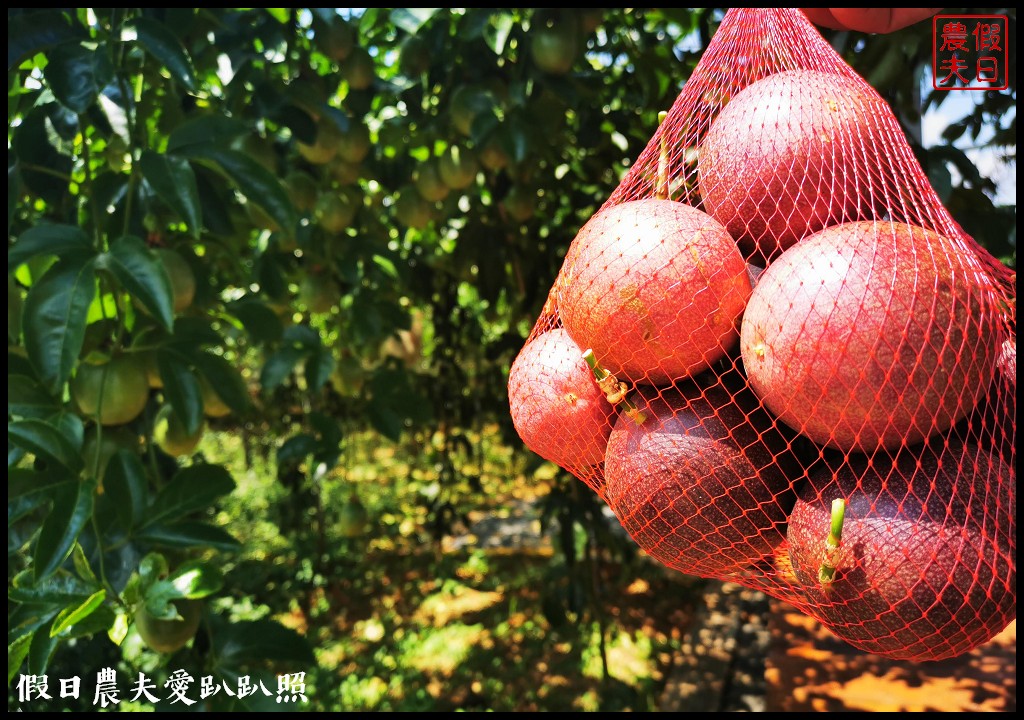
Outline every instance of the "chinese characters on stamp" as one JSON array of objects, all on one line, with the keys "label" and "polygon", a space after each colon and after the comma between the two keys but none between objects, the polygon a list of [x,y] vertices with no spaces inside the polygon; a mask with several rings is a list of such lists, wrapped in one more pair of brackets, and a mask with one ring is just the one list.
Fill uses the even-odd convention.
[{"label": "chinese characters on stamp", "polygon": [[933,19],[933,88],[937,90],[1003,90],[1008,88],[1008,45],[1011,39],[1007,33],[1008,28],[1007,15],[936,15]]}]

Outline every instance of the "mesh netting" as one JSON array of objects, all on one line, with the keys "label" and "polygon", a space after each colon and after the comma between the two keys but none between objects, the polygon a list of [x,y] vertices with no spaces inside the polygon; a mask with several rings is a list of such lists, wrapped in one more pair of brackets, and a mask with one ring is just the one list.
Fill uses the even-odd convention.
[{"label": "mesh netting", "polygon": [[731,580],[786,600],[859,648],[896,658],[939,659],[959,655],[991,639],[1015,618],[1015,275],[967,236],[945,210],[915,158],[889,106],[831,48],[799,10],[747,9],[729,11],[690,79],[627,177],[574,239],[542,313],[509,375],[512,420],[528,448],[568,470],[599,494],[639,546],[662,564],[684,573]]}]

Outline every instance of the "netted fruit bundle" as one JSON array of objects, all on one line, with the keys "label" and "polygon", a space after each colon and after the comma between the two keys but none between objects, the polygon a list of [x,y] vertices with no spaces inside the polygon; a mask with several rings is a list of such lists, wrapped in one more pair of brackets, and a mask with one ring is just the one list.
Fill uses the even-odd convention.
[{"label": "netted fruit bundle", "polygon": [[964,233],[945,210],[915,158],[890,107],[833,50],[796,9],[731,9],[677,100],[623,182],[575,237],[540,318],[510,371],[509,394],[513,421],[527,447],[570,471],[601,496],[637,544],[659,562],[684,573],[736,581],[792,603],[858,648],[897,658],[939,659],[960,655],[991,639],[1015,618],[1015,275]]}]

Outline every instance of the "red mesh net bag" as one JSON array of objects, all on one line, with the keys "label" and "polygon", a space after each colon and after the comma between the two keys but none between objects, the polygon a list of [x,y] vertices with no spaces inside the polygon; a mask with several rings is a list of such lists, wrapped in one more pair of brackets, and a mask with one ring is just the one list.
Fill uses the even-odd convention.
[{"label": "red mesh net bag", "polygon": [[660,563],[685,573],[734,581],[788,601],[858,648],[894,658],[936,660],[960,655],[991,639],[1015,618],[1015,276],[955,224],[928,182],[887,103],[839,57],[801,13],[793,9],[731,9],[672,108],[624,180],[572,242],[541,317],[510,370],[509,393],[513,422],[528,448],[567,469],[601,496],[637,544]]}]

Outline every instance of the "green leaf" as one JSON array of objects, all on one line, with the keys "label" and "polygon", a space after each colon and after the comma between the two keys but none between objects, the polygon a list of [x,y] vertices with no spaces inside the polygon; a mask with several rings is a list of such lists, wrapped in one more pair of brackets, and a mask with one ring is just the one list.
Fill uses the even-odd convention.
[{"label": "green leaf", "polygon": [[280,318],[271,308],[261,301],[252,297],[247,297],[230,304],[227,310],[238,319],[254,341],[261,344],[276,342],[282,338],[283,328]]},{"label": "green leaf", "polygon": [[314,429],[319,435],[321,444],[327,447],[338,448],[343,438],[341,426],[337,419],[331,415],[314,411],[309,414],[309,419],[310,423]]},{"label": "green leaf", "polygon": [[190,92],[195,92],[196,80],[191,59],[178,39],[161,22],[148,18],[138,17],[128,20],[122,28],[121,39],[126,42],[135,39],[159,62],[168,70],[172,78]]},{"label": "green leaf", "polygon": [[55,116],[69,112],[54,101],[35,107],[24,116],[20,124],[12,129],[11,148],[19,162],[20,174],[23,184],[28,191],[38,194],[47,204],[55,207],[66,201],[68,194],[68,178],[72,171],[71,153],[65,142],[57,133]]},{"label": "green leaf", "polygon": [[94,592],[96,588],[65,571],[61,571],[39,582],[35,582],[32,570],[28,569],[17,574],[12,582],[8,592],[9,601],[35,606],[78,604]]},{"label": "green leaf", "polygon": [[93,251],[91,242],[85,232],[76,226],[59,224],[38,224],[22,233],[8,253],[8,271],[13,272],[17,267],[35,257],[45,255],[59,257],[69,254],[87,254]]},{"label": "green leaf", "polygon": [[270,620],[234,622],[219,635],[219,655],[218,664],[229,666],[236,666],[244,663],[249,664],[262,660],[272,660],[304,666],[315,665],[316,659],[307,641],[298,633]]},{"label": "green leaf", "polygon": [[434,16],[442,8],[397,8],[391,11],[390,19],[393,25],[411,34],[416,34],[420,28]]},{"label": "green leaf", "polygon": [[520,163],[524,161],[529,154],[531,141],[530,142],[529,126],[518,117],[516,117],[514,122],[510,123],[507,128],[507,135],[503,136],[503,140],[507,140],[507,146],[511,153],[512,160],[516,163]]},{"label": "green leaf", "polygon": [[288,22],[289,18],[289,10],[286,8],[266,8],[268,14],[278,22],[283,24]]},{"label": "green leaf", "polygon": [[223,575],[217,567],[206,561],[194,560],[183,563],[169,577],[155,576],[150,572],[140,579],[143,590],[143,599],[147,611],[155,618],[171,620],[178,617],[178,610],[171,602],[180,599],[201,599],[218,592],[223,586]]},{"label": "green leaf", "polygon": [[220,465],[198,464],[183,469],[176,474],[168,485],[161,490],[154,500],[142,525],[147,528],[176,519],[194,511],[207,509],[213,506],[216,499],[233,491],[235,484],[229,473]]},{"label": "green leaf", "polygon": [[157,351],[157,358],[161,379],[164,385],[164,394],[172,407],[175,414],[184,425],[188,434],[194,434],[199,428],[203,420],[203,407],[202,392],[199,382],[187,363],[178,353],[162,348]]},{"label": "green leaf", "polygon": [[219,527],[199,522],[181,522],[173,524],[153,526],[134,534],[137,539],[158,545],[176,548],[208,548],[226,552],[235,552],[241,549],[241,543],[227,532]]},{"label": "green leaf", "polygon": [[250,400],[245,382],[235,367],[222,356],[205,352],[195,354],[192,359],[197,370],[208,382],[222,400],[234,411],[238,413],[243,413],[247,411],[250,404]]},{"label": "green leaf", "polygon": [[174,316],[173,301],[173,291],[169,277],[163,264],[155,253],[140,238],[132,236],[123,236],[114,241],[110,246],[110,251],[97,257],[97,267],[109,270],[123,287],[145,307],[156,320],[169,332],[173,329]]},{"label": "green leaf", "polygon": [[310,350],[314,350],[322,346],[319,332],[311,327],[303,325],[292,325],[283,332],[283,339],[286,343],[302,346]]},{"label": "green leaf", "polygon": [[320,348],[310,355],[306,362],[304,370],[308,389],[312,391],[318,390],[328,382],[335,367],[335,361],[331,352],[326,348]]},{"label": "green leaf", "polygon": [[281,261],[282,253],[267,252],[258,256],[255,261],[254,276],[262,291],[269,297],[279,299],[285,298],[287,294],[288,282],[282,270]]},{"label": "green leaf", "polygon": [[59,44],[77,40],[84,37],[84,32],[77,26],[72,26],[67,15],[62,11],[29,12],[13,16],[9,14],[8,31],[8,66],[9,72],[24,59]]},{"label": "green leaf", "polygon": [[130,530],[141,524],[145,515],[148,497],[145,470],[137,453],[122,448],[114,454],[108,463],[104,476],[104,486],[105,494],[112,503],[123,528]]},{"label": "green leaf", "polygon": [[180,597],[195,599],[203,598],[218,592],[223,586],[223,575],[217,567],[208,561],[193,560],[181,564],[167,580],[180,593]]},{"label": "green leaf", "polygon": [[106,604],[102,604],[87,616],[78,622],[66,632],[62,639],[70,639],[80,637],[85,637],[108,632],[114,624],[118,617],[112,608]]},{"label": "green leaf", "polygon": [[24,458],[25,454],[24,450],[17,447],[8,442],[8,459],[7,463],[9,470],[12,468]]},{"label": "green leaf", "polygon": [[176,319],[173,336],[169,343],[182,352],[187,352],[197,347],[206,346],[219,346],[223,344],[223,338],[211,326],[208,318],[202,318],[190,316],[181,316]]},{"label": "green leaf", "polygon": [[381,406],[371,403],[366,411],[371,424],[376,430],[386,437],[396,442],[400,440],[404,428],[403,419],[399,416],[390,408],[385,406]]},{"label": "green leaf", "polygon": [[293,371],[298,362],[310,352],[306,348],[289,345],[281,348],[268,357],[261,371],[260,381],[263,393],[269,393],[278,388]]},{"label": "green leaf", "polygon": [[9,423],[8,428],[8,442],[49,462],[55,463],[73,475],[77,475],[84,467],[79,451],[58,428],[42,420],[27,418]]},{"label": "green leaf", "polygon": [[[104,93],[99,95],[96,110],[98,116],[102,118],[103,122],[111,127],[113,134],[119,136],[128,144],[130,140],[130,131],[128,123],[128,116],[124,107]],[[117,179],[127,181],[127,177],[119,174]]]},{"label": "green leaf", "polygon": [[54,638],[68,630],[73,626],[84,620],[99,608],[106,598],[106,590],[100,589],[94,593],[79,605],[66,608],[57,615],[50,629],[50,637]]},{"label": "green leaf", "polygon": [[15,676],[28,655],[32,638],[32,634],[26,634],[19,637],[8,645],[8,685],[10,686],[14,676]]},{"label": "green leaf", "polygon": [[155,552],[150,552],[140,561],[138,573],[141,587],[144,591],[169,573],[169,566],[166,558],[163,554]]},{"label": "green leaf", "polygon": [[17,161],[8,167],[8,231],[10,236],[11,224],[18,208],[18,205],[24,191],[22,184]]},{"label": "green leaf", "polygon": [[191,159],[202,162],[211,163],[231,179],[246,198],[260,207],[289,235],[294,235],[297,224],[295,210],[286,192],[276,177],[251,157],[238,151],[211,144],[190,146],[182,150]]},{"label": "green leaf", "polygon": [[[36,495],[9,498],[7,515],[9,528],[23,518],[38,510],[48,503],[48,498],[41,494]],[[9,535],[8,541],[9,545],[9,553],[13,553],[15,545],[19,547],[24,544],[27,538],[14,539]],[[32,524],[32,531],[38,523],[36,522]]]},{"label": "green leaf", "polygon": [[54,95],[65,107],[78,114],[84,114],[94,102],[100,93],[113,79],[114,72],[105,46],[101,45],[94,49],[90,49],[79,44],[67,43],[57,47],[47,55],[48,63],[44,71],[45,78]]},{"label": "green leaf", "polygon": [[22,497],[38,496],[51,497],[54,490],[65,484],[78,483],[78,479],[71,479],[65,470],[58,468],[53,468],[42,470],[26,468],[10,468],[8,472],[8,497],[9,503],[14,499]]},{"label": "green leaf", "polygon": [[294,461],[295,462],[301,462],[309,455],[315,452],[319,448],[319,443],[313,436],[306,433],[299,433],[285,441],[276,453],[276,460],[279,465]]},{"label": "green leaf", "polygon": [[8,354],[8,373],[23,375],[27,377],[34,377],[34,370],[31,364],[25,356],[17,352],[12,352],[13,348],[9,347]]},{"label": "green leaf", "polygon": [[81,530],[91,517],[95,496],[95,481],[83,481],[59,493],[55,499],[50,513],[43,523],[36,543],[33,560],[34,570],[37,581],[45,578],[55,572],[70,554]]},{"label": "green leaf", "polygon": [[41,419],[54,414],[60,407],[59,402],[51,395],[34,379],[23,375],[8,374],[8,415],[15,418],[24,417]]},{"label": "green leaf", "polygon": [[51,637],[47,629],[43,628],[35,632],[31,641],[28,658],[28,668],[30,673],[36,675],[45,675],[54,651],[59,643],[59,639]]},{"label": "green leaf", "polygon": [[201,204],[195,175],[190,164],[185,158],[157,153],[151,150],[144,150],[140,158],[139,165],[146,180],[161,199],[185,221],[193,236],[198,239],[202,229]]},{"label": "green leaf", "polygon": [[369,390],[372,400],[368,407],[369,418],[378,430],[393,439],[398,439],[408,420],[415,425],[426,421],[429,417],[430,405],[411,383],[409,374],[404,371],[386,367],[382,367],[375,371],[370,381]]},{"label": "green leaf", "polygon": [[70,411],[70,407],[64,406],[60,411],[49,416],[44,419],[58,430],[69,442],[73,447],[81,448],[84,442],[84,421],[76,414]]},{"label": "green leaf", "polygon": [[393,260],[378,254],[373,254],[372,260],[389,278],[394,280],[398,279],[398,271]]},{"label": "green leaf", "polygon": [[491,25],[485,28],[484,35],[487,44],[496,55],[502,55],[509,36],[514,25],[514,21],[512,15],[506,12],[498,12],[492,16]]},{"label": "green leaf", "polygon": [[171,153],[181,152],[192,146],[203,146],[211,144],[224,145],[228,144],[235,138],[250,132],[249,127],[239,121],[220,114],[202,115],[187,120],[173,130],[168,138],[167,151]]},{"label": "green leaf", "polygon": [[288,128],[294,138],[304,143],[311,145],[315,143],[317,134],[317,125],[315,120],[303,109],[297,105],[289,104],[280,107],[270,114],[275,122]]},{"label": "green leaf", "polygon": [[85,581],[99,587],[100,583],[96,577],[81,545],[82,544],[76,543],[72,553],[73,566],[77,575]]},{"label": "green leaf", "polygon": [[68,379],[82,349],[89,306],[96,293],[94,258],[78,255],[63,258],[48,270],[38,282],[31,287],[25,301],[24,320],[24,334],[26,350],[38,376],[47,390],[56,395]]}]

